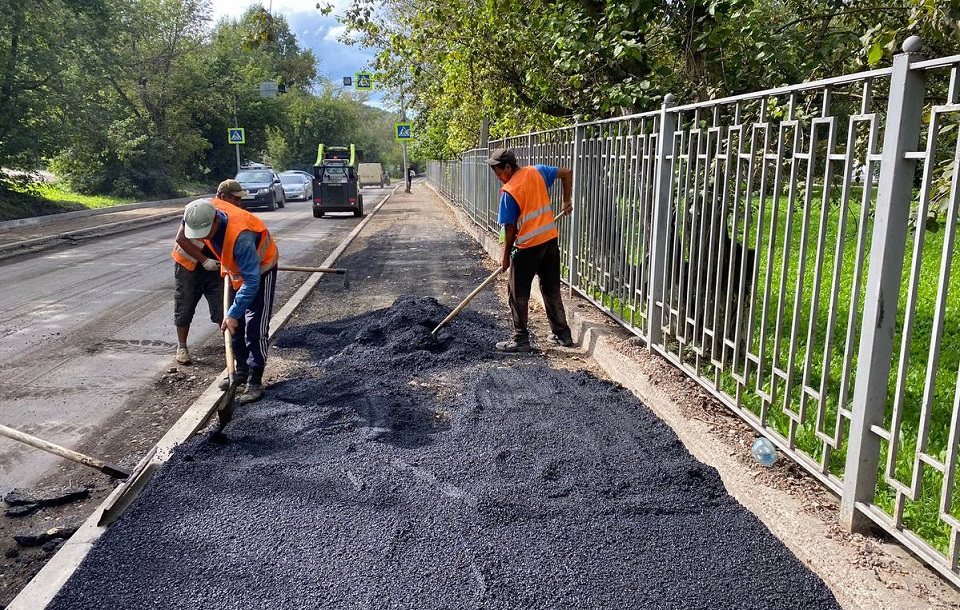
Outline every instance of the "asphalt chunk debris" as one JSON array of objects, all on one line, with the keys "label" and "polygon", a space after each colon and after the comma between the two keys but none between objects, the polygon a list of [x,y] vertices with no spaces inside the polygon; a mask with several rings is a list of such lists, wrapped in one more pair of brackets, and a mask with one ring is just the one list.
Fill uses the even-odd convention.
[{"label": "asphalt chunk debris", "polygon": [[197,437],[182,445],[127,512],[106,531],[48,608],[54,610],[97,608],[479,608],[821,609],[840,608],[830,590],[777,540],[763,524],[726,493],[717,471],[694,460],[672,431],[628,391],[584,371],[557,370],[540,354],[517,356],[497,353],[491,346],[504,335],[504,322],[467,311],[435,338],[429,332],[450,310],[427,297],[402,297],[388,308],[342,320],[285,327],[275,342],[276,353],[291,365],[260,402],[239,408],[221,446]]}]

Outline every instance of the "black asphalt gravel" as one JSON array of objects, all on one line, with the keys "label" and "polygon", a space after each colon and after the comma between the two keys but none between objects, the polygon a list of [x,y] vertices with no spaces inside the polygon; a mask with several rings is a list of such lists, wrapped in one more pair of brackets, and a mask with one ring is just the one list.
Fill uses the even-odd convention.
[{"label": "black asphalt gravel", "polygon": [[840,607],[821,579],[806,569],[757,519],[727,494],[715,470],[694,460],[673,432],[628,391],[586,373],[552,369],[542,355],[502,355],[490,347],[505,334],[503,323],[468,310],[435,340],[429,332],[451,309],[428,297],[401,297],[392,307],[334,323],[285,328],[277,337],[276,350],[303,367],[272,387],[261,403],[240,407],[227,429],[228,443],[214,444],[207,432],[184,445],[122,518],[109,528],[48,609],[188,609],[437,608],[518,609],[522,608],[831,609]]}]

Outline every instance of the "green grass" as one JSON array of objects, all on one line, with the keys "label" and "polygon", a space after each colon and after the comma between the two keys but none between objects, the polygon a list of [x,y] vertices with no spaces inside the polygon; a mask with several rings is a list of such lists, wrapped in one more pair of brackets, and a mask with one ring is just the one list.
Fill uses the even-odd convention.
[{"label": "green grass", "polygon": [[[765,419],[764,424],[792,441],[795,447],[817,461],[824,461],[830,474],[842,480],[845,465],[848,429],[843,419],[837,448],[817,437],[817,402],[802,395],[802,385],[823,389],[821,434],[834,436],[840,404],[852,409],[853,381],[857,366],[874,201],[867,201],[864,266],[856,270],[857,236],[864,214],[861,191],[853,188],[847,207],[840,206],[839,193],[832,192],[824,205],[821,187],[811,189],[811,205],[804,206],[804,191],[799,192],[791,211],[785,197],[752,203],[753,229],[744,240],[757,251],[758,286],[755,291],[756,308],[752,316],[753,332],[749,346],[751,353],[763,354],[761,367],[746,369],[742,360],[709,377],[727,396],[740,396],[740,406]],[[908,284],[915,254],[920,255],[915,314],[906,368],[898,446],[892,448],[882,443],[875,503],[892,516],[897,492],[883,480],[889,454],[894,451],[893,477],[903,485],[911,485],[923,417],[921,409],[934,326],[934,315],[946,231],[924,231],[922,249],[915,253],[913,226],[908,231],[893,357],[884,427],[892,427],[900,346],[904,331]],[[960,308],[956,304],[960,289],[960,254],[949,253],[951,271],[939,359],[934,370],[925,452],[944,461],[950,440],[950,428],[960,366]],[[943,475],[921,462],[919,497],[904,502],[903,524],[944,554],[948,549],[950,528],[938,517]],[[635,314],[619,298],[595,285],[585,288],[608,310],[629,322]],[[813,271],[822,222],[824,251],[820,278]],[[855,325],[848,365],[844,363],[844,348],[851,316]],[[771,305],[762,333],[760,304],[765,297]],[[953,506],[960,507],[960,492],[956,483],[949,492]],[[830,302],[835,264],[838,268],[835,305]],[[773,403],[765,405],[758,391],[775,394]],[[769,374],[774,367],[788,372],[785,380]],[[841,382],[847,365],[849,385],[841,396]],[[794,344],[789,341],[796,314],[798,332]],[[743,386],[733,377],[736,372],[747,377]],[[626,251],[636,265],[640,252]],[[801,401],[806,400],[803,418],[799,417]],[[808,227],[806,236],[801,230],[804,217]],[[762,229],[758,238],[755,229],[759,223]],[[673,343],[673,352],[683,358]],[[828,315],[836,312],[831,325]]]},{"label": "green grass", "polygon": [[45,200],[54,204],[59,203],[75,204],[90,209],[96,209],[131,203],[137,201],[132,198],[122,198],[99,195],[95,196],[77,194],[61,188],[55,184],[43,184],[36,189],[36,193]]},{"label": "green grass", "polygon": [[0,185],[0,221],[20,219],[81,210],[101,208],[133,202],[133,199],[101,196],[90,196],[82,195],[66,190],[54,184],[32,184]]}]

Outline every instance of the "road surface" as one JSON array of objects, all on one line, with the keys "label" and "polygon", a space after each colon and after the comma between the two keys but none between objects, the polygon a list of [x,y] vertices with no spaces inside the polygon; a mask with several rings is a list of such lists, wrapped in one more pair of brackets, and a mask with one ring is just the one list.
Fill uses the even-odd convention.
[{"label": "road surface", "polygon": [[[0,422],[70,449],[81,450],[120,425],[150,425],[142,416],[154,401],[154,381],[173,366],[176,341],[173,325],[173,263],[170,252],[179,220],[175,217],[148,227],[82,241],[0,261],[5,286],[0,293]],[[316,266],[360,220],[347,215],[314,220],[309,202],[289,202],[285,208],[274,211],[255,211],[277,239],[283,265]],[[63,462],[60,458],[5,438],[0,438],[0,495],[15,487],[31,487]],[[205,303],[201,301],[190,335],[191,351],[202,355],[201,345],[219,345],[219,332],[206,315]],[[284,272],[279,274],[277,309],[305,278],[304,273]],[[367,209],[371,209],[387,194],[388,190],[364,189]],[[120,453],[93,456],[109,462],[136,462],[139,458]]]}]

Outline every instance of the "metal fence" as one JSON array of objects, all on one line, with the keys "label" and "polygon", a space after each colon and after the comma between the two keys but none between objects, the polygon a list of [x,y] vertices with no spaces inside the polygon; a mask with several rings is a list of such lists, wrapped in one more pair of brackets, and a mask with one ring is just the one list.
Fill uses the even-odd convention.
[{"label": "metal fence", "polygon": [[960,428],[960,278],[953,272],[960,184],[960,56],[924,61],[918,54],[919,40],[909,39],[892,67],[701,103],[678,105],[669,97],[658,111],[508,138],[450,161],[430,163],[427,177],[484,228],[495,232],[499,185],[484,161],[490,148],[513,147],[522,163],[564,166],[574,169],[574,213],[560,225],[566,280],[576,290],[697,381],[840,497],[842,523],[853,531],[875,522],[956,584],[960,584],[957,463]]}]

